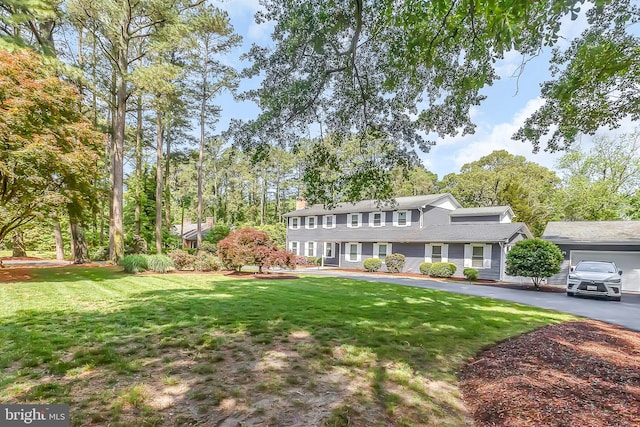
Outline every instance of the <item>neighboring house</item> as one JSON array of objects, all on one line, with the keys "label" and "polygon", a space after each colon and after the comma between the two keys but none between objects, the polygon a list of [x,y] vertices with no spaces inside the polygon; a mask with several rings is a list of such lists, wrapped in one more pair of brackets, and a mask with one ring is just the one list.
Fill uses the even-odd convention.
[{"label": "neighboring house", "polygon": [[453,196],[449,193],[396,198],[394,206],[380,206],[373,200],[341,204],[329,211],[321,205],[305,206],[304,201],[299,201],[295,210],[284,215],[287,219],[287,249],[298,255],[324,258],[324,264],[349,268],[362,268],[363,260],[370,257],[384,259],[388,254],[399,253],[406,256],[405,271],[419,272],[419,263],[445,261],[457,264],[456,276],[462,277],[464,268],[471,267],[478,269],[480,278],[498,280],[504,277],[506,253],[515,242],[532,235],[524,223],[512,223],[513,212],[509,206],[499,206],[476,208],[463,208]]},{"label": "neighboring house", "polygon": [[572,222],[548,222],[542,238],[556,244],[563,252],[565,258],[560,273],[550,278],[548,283],[559,284],[565,284],[571,266],[575,266],[581,260],[613,261],[623,271],[622,282],[623,291],[640,291],[640,221],[576,221]]},{"label": "neighboring house", "polygon": [[[181,229],[183,225],[179,224],[172,225],[171,233],[178,236],[182,236],[182,248],[197,248],[197,223],[192,223],[190,219],[184,218],[184,234]],[[207,217],[205,223],[201,223],[202,237],[204,238],[214,226],[214,222],[213,217]]]}]

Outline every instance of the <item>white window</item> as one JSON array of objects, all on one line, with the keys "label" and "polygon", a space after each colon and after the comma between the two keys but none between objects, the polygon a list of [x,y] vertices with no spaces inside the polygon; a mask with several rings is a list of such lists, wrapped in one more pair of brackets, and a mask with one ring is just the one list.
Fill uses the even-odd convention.
[{"label": "white window", "polygon": [[385,212],[373,212],[369,214],[369,226],[372,227],[381,227],[385,225]]},{"label": "white window", "polygon": [[351,213],[347,215],[347,227],[352,228],[357,228],[361,226],[362,220],[362,214],[360,213]]},{"label": "white window", "polygon": [[306,221],[305,228],[308,229],[315,229],[316,227],[316,216],[308,216],[310,217],[306,217]]},{"label": "white window", "polygon": [[308,241],[306,247],[306,256],[311,257],[315,257],[315,242],[313,241]]},{"label": "white window", "polygon": [[374,243],[373,252],[373,257],[381,259],[384,263],[386,256],[390,254],[392,249],[391,250],[392,246],[391,243]]},{"label": "white window", "polygon": [[478,269],[482,269],[491,268],[491,262],[492,244],[467,244],[464,248],[464,267],[470,267]]},{"label": "white window", "polygon": [[430,244],[425,244],[425,262],[435,263],[436,262],[448,262],[448,245],[440,243],[434,243]]},{"label": "white window", "polygon": [[324,245],[324,254],[325,258],[333,258],[334,256],[334,243],[332,242],[325,242]]},{"label": "white window", "polygon": [[329,229],[334,228],[335,228],[336,224],[336,216],[334,215],[325,215],[323,218],[323,228]]},{"label": "white window", "polygon": [[359,243],[347,243],[346,246],[345,257],[346,261],[353,262],[359,262],[361,259],[361,244]]},{"label": "white window", "polygon": [[297,241],[290,241],[289,244],[289,251],[296,255],[299,255],[299,242]]},{"label": "white window", "polygon": [[291,218],[290,219],[290,228],[293,229],[299,229],[300,227],[300,217],[293,217]]},{"label": "white window", "polygon": [[412,225],[411,224],[411,211],[409,210],[404,210],[402,211],[395,211],[394,214],[394,226],[403,227]]}]

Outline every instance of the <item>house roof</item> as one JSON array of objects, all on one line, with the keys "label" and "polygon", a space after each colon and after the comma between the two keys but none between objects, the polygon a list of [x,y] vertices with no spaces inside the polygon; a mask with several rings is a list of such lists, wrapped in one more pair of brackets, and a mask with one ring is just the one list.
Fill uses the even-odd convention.
[{"label": "house roof", "polygon": [[[188,224],[185,224],[184,229],[183,240],[196,240],[197,236],[197,223],[192,223]],[[181,224],[174,224],[171,230],[172,234],[180,236],[182,234],[181,229]],[[206,222],[201,223],[201,228],[203,235],[213,227],[208,226]]]},{"label": "house roof", "polygon": [[464,208],[459,208],[450,213],[451,216],[478,216],[497,215],[501,215],[506,212],[510,212],[511,216],[515,216],[515,215],[510,206],[490,206],[488,207]]},{"label": "house roof", "polygon": [[594,244],[640,244],[640,221],[569,221],[565,222],[549,222],[546,227],[544,232],[542,238],[557,244],[583,243]]},{"label": "house roof", "polygon": [[379,202],[375,200],[366,200],[353,203],[349,202],[341,203],[332,209],[327,209],[321,204],[315,204],[305,208],[289,212],[283,215],[285,217],[308,216],[360,212],[387,211],[393,210],[416,209],[432,204],[445,198],[449,198],[456,207],[460,207],[459,203],[448,192],[443,194],[421,195],[417,196],[399,197],[395,198],[395,204],[383,204],[379,206]]},{"label": "house roof", "polygon": [[500,242],[509,241],[514,235],[521,233],[528,237],[533,237],[524,223],[479,223],[477,224],[455,224],[433,225],[420,229],[410,228],[377,229],[372,233],[370,228],[357,228],[341,230],[339,234],[330,235],[332,240],[366,242],[405,242],[409,243],[422,242],[461,243],[492,242]]}]

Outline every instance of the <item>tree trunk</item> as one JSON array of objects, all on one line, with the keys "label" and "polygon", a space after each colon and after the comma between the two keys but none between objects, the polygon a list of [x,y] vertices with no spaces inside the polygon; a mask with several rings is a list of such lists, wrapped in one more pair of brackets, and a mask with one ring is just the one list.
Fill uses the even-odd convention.
[{"label": "tree trunk", "polygon": [[204,53],[202,75],[202,87],[200,111],[200,138],[199,155],[197,167],[197,247],[199,248],[202,242],[202,231],[203,191],[202,187],[203,179],[203,168],[205,137],[205,119],[207,100],[208,57],[209,53],[207,39],[205,39]]},{"label": "tree trunk", "polygon": [[164,185],[165,225],[168,231],[171,231],[172,220],[171,209],[171,184],[170,180],[171,148],[170,128],[168,126],[164,138],[166,141],[165,164]]},{"label": "tree trunk", "polygon": [[83,229],[76,218],[72,218],[70,214],[70,224],[71,238],[73,250],[72,255],[74,264],[82,264],[90,262],[90,259],[88,253],[88,247]]},{"label": "tree trunk", "polygon": [[60,224],[60,223],[56,215],[53,221],[54,234],[56,247],[56,260],[64,260],[64,250],[63,241]]},{"label": "tree trunk", "polygon": [[127,83],[124,77],[128,69],[128,61],[126,51],[120,47],[118,54],[118,58],[120,77],[117,82],[117,97],[114,139],[112,150],[112,172],[113,178],[112,201],[112,210],[111,214],[112,220],[111,258],[113,262],[117,264],[124,257],[124,236],[123,213],[123,171],[124,149],[127,97]]},{"label": "tree trunk", "polygon": [[181,206],[181,221],[180,236],[181,248],[185,248],[184,241],[184,224],[185,226],[184,220],[185,204],[183,198]]},{"label": "tree trunk", "polygon": [[162,203],[163,191],[163,171],[162,167],[163,151],[163,135],[164,129],[162,119],[162,113],[158,110],[156,123],[157,129],[156,163],[156,222],[155,226],[156,254],[162,254],[162,231],[163,207]]},{"label": "tree trunk", "polygon": [[13,245],[13,249],[12,256],[15,257],[27,257],[26,249],[23,238],[23,234],[20,230],[13,233],[13,237],[12,241]]},{"label": "tree trunk", "polygon": [[134,214],[135,234],[140,236],[141,230],[141,207],[142,167],[142,97],[140,94],[137,99],[136,135],[135,160],[136,160],[135,173],[136,180],[135,187],[135,209]]}]

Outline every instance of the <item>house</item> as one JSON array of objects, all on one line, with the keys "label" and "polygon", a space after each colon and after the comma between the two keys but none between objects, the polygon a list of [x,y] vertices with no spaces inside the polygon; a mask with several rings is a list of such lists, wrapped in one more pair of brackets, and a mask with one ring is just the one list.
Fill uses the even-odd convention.
[{"label": "house", "polygon": [[[178,236],[182,236],[182,248],[197,248],[197,223],[192,223],[191,219],[185,218],[184,221],[184,232],[182,232],[182,224],[176,224],[172,226],[171,233]],[[214,221],[213,217],[207,217],[205,222],[200,224],[203,238],[205,237],[214,226]]]},{"label": "house", "polygon": [[576,265],[580,260],[590,260],[613,261],[623,271],[622,282],[622,291],[640,291],[640,221],[571,221],[567,222],[549,222],[545,229],[542,238],[556,244],[563,251],[564,259],[561,272],[549,279],[549,283],[556,284],[564,284],[571,267]]},{"label": "house", "polygon": [[395,198],[394,206],[380,206],[375,200],[367,200],[354,203],[343,203],[332,209],[326,209],[321,205],[306,206],[303,200],[299,200],[295,210],[284,215],[287,219],[287,248],[297,255],[323,257],[325,265],[353,268],[362,268],[363,260],[370,257],[384,259],[389,253],[399,253],[406,256],[405,271],[419,272],[419,265],[423,262],[447,261],[457,265],[456,276],[462,277],[464,268],[471,267],[478,269],[480,278],[498,280],[504,277],[506,253],[513,244],[532,235],[524,223],[513,223],[514,212],[507,206],[498,206],[474,208],[463,208],[450,193]]}]

